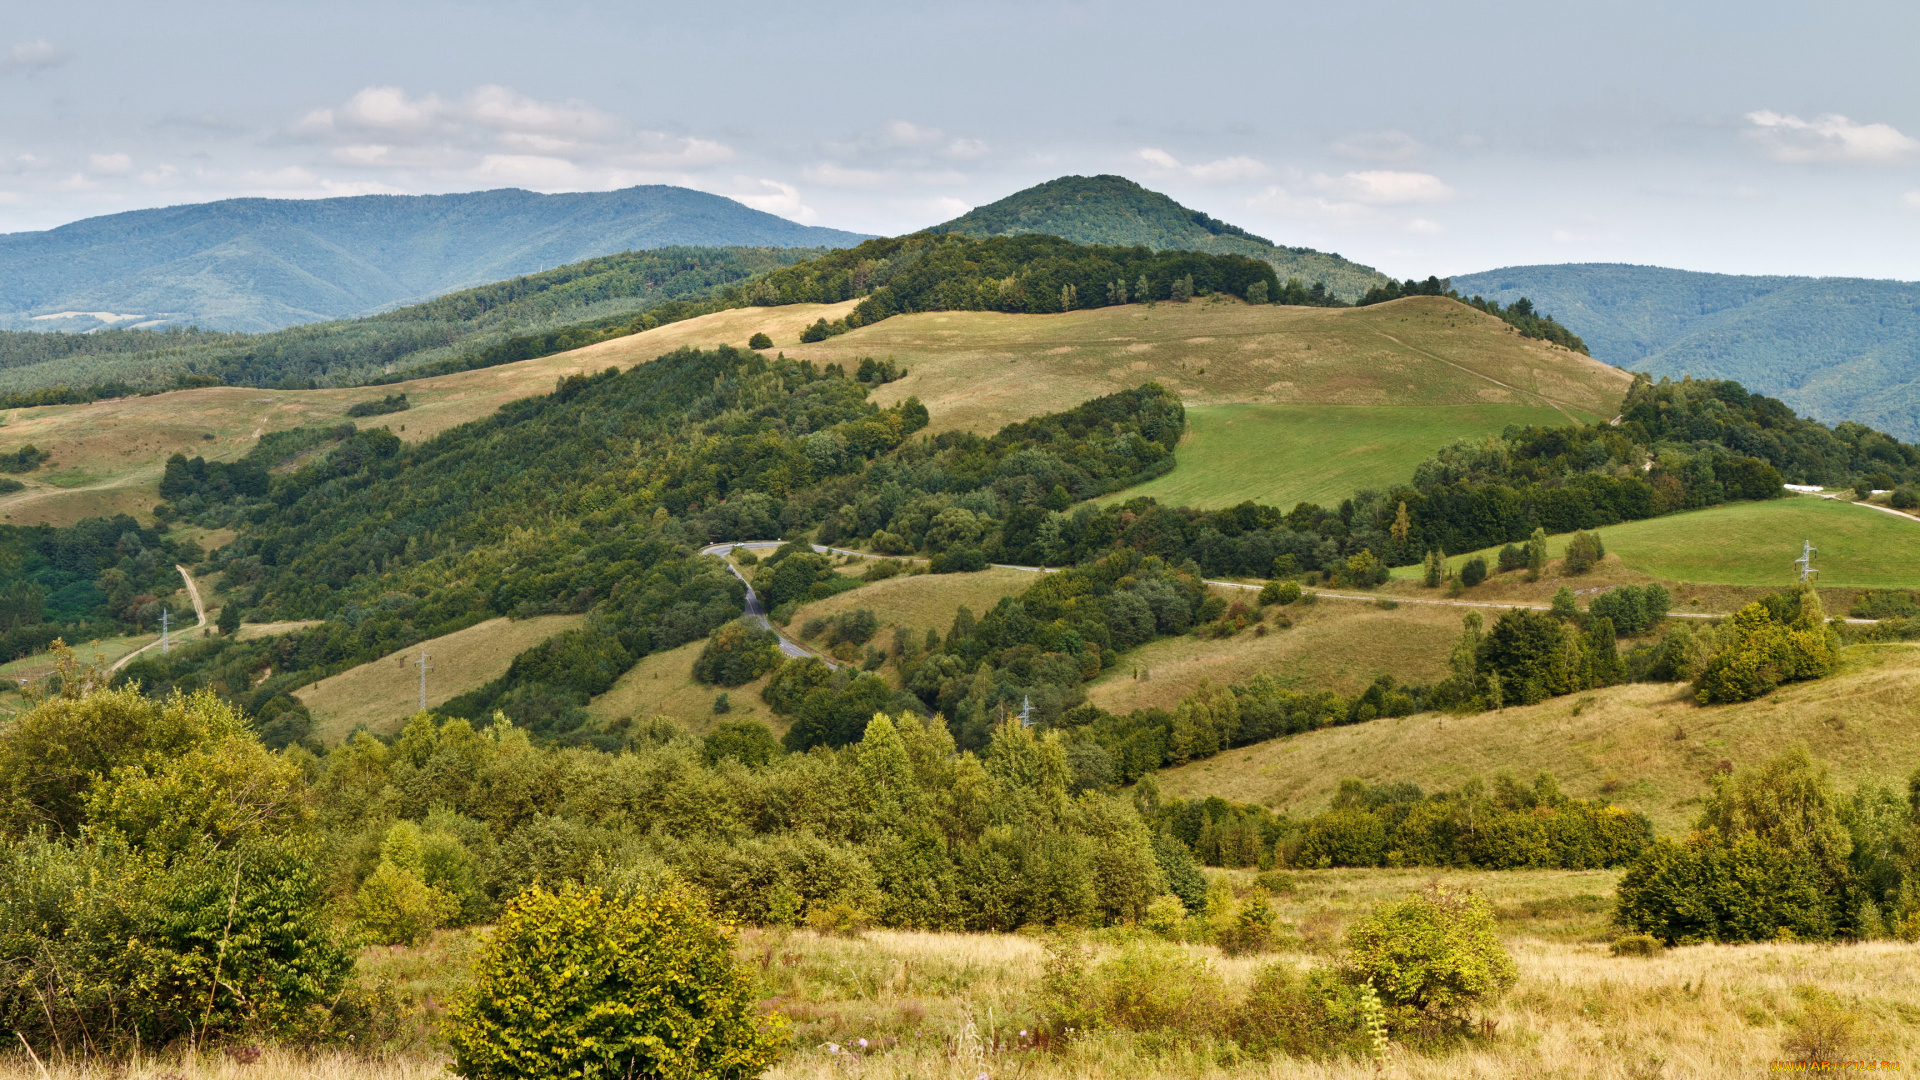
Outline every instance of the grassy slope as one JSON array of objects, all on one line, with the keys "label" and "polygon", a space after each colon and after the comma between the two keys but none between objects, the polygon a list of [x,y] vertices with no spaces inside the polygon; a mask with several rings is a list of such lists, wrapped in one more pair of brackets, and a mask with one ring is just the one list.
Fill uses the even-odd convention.
[{"label": "grassy slope", "polygon": [[[1359,693],[1382,673],[1411,684],[1429,684],[1447,676],[1446,657],[1461,632],[1461,611],[1443,607],[1407,604],[1389,612],[1366,602],[1323,599],[1315,605],[1267,609],[1269,633],[1257,637],[1251,628],[1229,639],[1207,640],[1186,636],[1159,639],[1126,655],[1121,665],[1099,676],[1089,687],[1089,700],[1114,713],[1149,707],[1172,708],[1204,678],[1223,685],[1243,683],[1259,672],[1268,672],[1295,689]],[[1273,622],[1274,613],[1283,610],[1294,626],[1280,630]]]},{"label": "grassy slope", "polygon": [[[1674,582],[1709,582],[1741,586],[1788,587],[1797,580],[1794,565],[1804,539],[1819,549],[1814,559],[1823,586],[1868,588],[1920,588],[1920,523],[1884,512],[1812,496],[1727,505],[1598,529],[1608,552],[1619,557],[1626,568],[1646,576]],[[1564,551],[1567,535],[1549,539],[1549,553],[1557,558]],[[1418,576],[1418,566],[1395,571],[1403,579]],[[1473,553],[1465,553],[1452,560],[1457,566]],[[1496,548],[1482,553],[1492,561]]]},{"label": "grassy slope", "polygon": [[967,606],[977,617],[993,607],[1001,597],[1016,594],[1034,584],[1039,576],[1033,572],[997,568],[971,573],[896,577],[799,607],[789,627],[796,635],[806,621],[862,608],[872,609],[882,628],[874,640],[877,645],[890,641],[892,626],[905,626],[924,636],[925,629],[936,629],[944,639],[960,606]]},{"label": "grassy slope", "polygon": [[1682,830],[1692,821],[1709,772],[1723,760],[1746,765],[1800,742],[1834,766],[1842,789],[1871,781],[1902,788],[1920,755],[1920,731],[1912,723],[1912,702],[1920,687],[1920,646],[1903,644],[1850,647],[1840,673],[1820,681],[1786,687],[1766,700],[1709,708],[1694,705],[1681,684],[1636,684],[1552,699],[1539,705],[1464,716],[1425,714],[1318,731],[1246,747],[1161,773],[1162,791],[1173,796],[1215,795],[1266,804],[1295,814],[1321,810],[1343,777],[1360,777],[1372,782],[1411,781],[1431,790],[1506,769],[1525,779],[1541,769],[1553,771],[1569,794],[1590,798],[1609,791],[1611,799],[1648,814],[1664,832]]},{"label": "grassy slope", "polygon": [[[784,732],[786,721],[773,715],[758,695],[770,677],[766,676],[736,688],[701,685],[692,678],[692,667],[704,645],[704,640],[645,657],[588,706],[588,713],[603,724],[623,717],[646,718],[660,716],[671,718],[696,734],[704,734],[722,719],[756,719],[767,723],[778,732]],[[722,717],[711,710],[717,694],[728,693],[732,711]]]},{"label": "grassy slope", "polygon": [[1416,463],[1453,438],[1497,431],[1509,423],[1563,423],[1569,415],[1586,421],[1613,416],[1630,376],[1564,349],[1521,338],[1504,323],[1450,300],[1422,297],[1357,310],[1254,306],[1234,302],[1134,305],[1044,316],[954,312],[899,317],[789,352],[789,356],[851,364],[863,356],[892,357],[910,370],[908,376],[875,392],[884,405],[915,394],[930,408],[933,432],[964,429],[988,435],[1006,424],[1152,380],[1176,390],[1190,407],[1191,428],[1173,473],[1118,497],[1148,494],[1167,502],[1218,507],[1251,498],[1290,507],[1302,499],[1336,500],[1363,486],[1403,481]]},{"label": "grassy slope", "polygon": [[825,362],[855,362],[863,356],[893,357],[911,372],[874,395],[884,405],[916,394],[932,412],[932,430],[995,431],[1009,422],[1071,407],[1089,398],[1157,380],[1192,405],[1236,403],[1332,405],[1542,405],[1557,402],[1580,416],[1611,418],[1631,378],[1627,373],[1546,343],[1525,339],[1498,320],[1451,300],[1423,296],[1365,308],[1341,309],[1251,306],[1232,301],[1123,306],[1039,316],[975,312],[945,312],[896,317],[826,341],[787,350],[790,356]]},{"label": "grassy slope", "polygon": [[11,410],[0,430],[0,451],[31,443],[54,454],[51,463],[21,477],[29,489],[0,499],[0,523],[63,525],[88,517],[124,512],[144,517],[158,500],[157,486],[167,458],[175,452],[227,461],[241,457],[262,433],[300,426],[341,423],[350,405],[394,393],[405,393],[414,407],[404,412],[354,421],[362,428],[387,427],[412,442],[490,413],[509,401],[551,391],[557,377],[648,361],[682,346],[744,345],[751,334],[763,329],[781,346],[796,345],[801,328],[820,317],[839,317],[852,304],[736,309],[541,359],[376,388],[287,391],[218,387],[76,405]]},{"label": "grassy slope", "polygon": [[584,616],[556,615],[513,621],[501,617],[413,646],[317,682],[296,692],[295,696],[309,707],[315,721],[317,738],[328,744],[336,743],[361,726],[381,734],[394,732],[418,707],[418,670],[408,662],[423,649],[429,654],[427,705],[431,708],[503,675],[516,654],[556,634],[582,624]]},{"label": "grassy slope", "polygon": [[1289,509],[1303,501],[1332,506],[1361,488],[1386,488],[1409,479],[1418,463],[1455,438],[1497,435],[1508,425],[1557,425],[1566,422],[1560,411],[1544,406],[1504,405],[1414,406],[1363,406],[1226,404],[1193,406],[1188,410],[1189,432],[1178,448],[1176,469],[1168,475],[1105,498],[1103,503],[1147,495],[1164,504],[1212,508],[1231,506],[1247,500]]}]

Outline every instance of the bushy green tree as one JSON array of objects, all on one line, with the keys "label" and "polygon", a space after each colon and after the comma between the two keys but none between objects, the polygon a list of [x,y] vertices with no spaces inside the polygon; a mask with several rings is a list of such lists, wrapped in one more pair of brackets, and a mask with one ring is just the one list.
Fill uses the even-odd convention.
[{"label": "bushy green tree", "polygon": [[537,887],[511,902],[475,961],[471,985],[454,1005],[448,1038],[456,1053],[452,1071],[471,1080],[506,1080],[532,1076],[737,1078],[758,1076],[775,1062],[788,1039],[780,1019],[757,1014],[753,979],[734,962],[731,935],[689,892],[671,888],[647,895],[609,895],[599,890],[569,884],[554,892]]},{"label": "bushy green tree", "polygon": [[705,684],[733,687],[743,685],[778,667],[782,661],[777,636],[764,627],[743,618],[726,624],[713,632],[694,663],[692,673],[695,680]]},{"label": "bushy green tree", "polygon": [[1840,820],[1830,778],[1803,748],[1797,748],[1749,769],[1713,777],[1713,792],[1693,832],[1685,840],[1658,839],[1629,870],[1620,883],[1617,919],[1627,928],[1647,932],[1670,944],[1767,940],[1783,936],[1822,940],[1850,930],[1857,910],[1849,858],[1854,841]]},{"label": "bushy green tree", "polygon": [[1565,552],[1563,565],[1566,573],[1570,575],[1584,574],[1600,563],[1604,556],[1604,547],[1598,532],[1576,532],[1569,541]]},{"label": "bushy green tree", "polygon": [[1385,904],[1347,930],[1348,962],[1360,980],[1371,983],[1387,1006],[1389,1025],[1398,1032],[1428,1031],[1451,1033],[1463,1030],[1474,1010],[1492,1007],[1517,980],[1518,970],[1497,935],[1491,906],[1481,895],[1436,884],[1401,901]]},{"label": "bushy green tree", "polygon": [[1716,650],[1696,678],[1696,696],[1703,705],[1750,700],[1767,694],[1780,684],[1822,677],[1838,663],[1838,635],[1825,624],[1823,607],[1812,587],[1802,585],[1789,602],[1748,604],[1716,632]]}]

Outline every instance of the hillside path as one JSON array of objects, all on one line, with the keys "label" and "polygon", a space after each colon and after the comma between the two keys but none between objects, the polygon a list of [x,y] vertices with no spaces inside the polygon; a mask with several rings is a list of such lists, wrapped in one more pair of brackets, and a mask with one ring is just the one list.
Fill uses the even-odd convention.
[{"label": "hillside path", "polygon": [[1899,517],[1907,521],[1920,521],[1916,516],[1896,509],[1858,500],[1843,499],[1838,496],[1821,492],[1818,497],[1833,501],[1862,507]]},{"label": "hillside path", "polygon": [[[204,628],[207,624],[205,608],[196,583],[191,574],[185,566],[176,563],[176,570],[181,574],[196,612],[198,628]],[[150,643],[123,656],[109,667],[109,673],[117,672],[145,652],[164,642],[164,638]]]}]

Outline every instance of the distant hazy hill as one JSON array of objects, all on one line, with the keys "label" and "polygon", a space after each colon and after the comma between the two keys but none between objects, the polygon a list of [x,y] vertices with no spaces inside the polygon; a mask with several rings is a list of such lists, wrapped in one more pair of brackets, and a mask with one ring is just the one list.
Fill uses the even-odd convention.
[{"label": "distant hazy hill", "polygon": [[[800,225],[716,195],[669,186],[642,186],[610,192],[542,194],[516,189],[434,196],[370,196],[315,200],[238,199],[91,218],[45,232],[0,235],[0,329],[85,330],[104,325],[198,325],[212,329],[265,331],[300,323],[361,315],[457,290],[622,251],[670,246],[835,247],[858,243],[862,234]],[[65,312],[95,313],[89,316],[35,319]]]},{"label": "distant hazy hill", "polygon": [[1369,288],[1389,281],[1383,273],[1331,254],[1307,248],[1281,246],[1182,205],[1120,176],[1103,175],[1094,177],[1068,176],[1031,187],[935,227],[932,231],[961,233],[978,238],[1035,233],[1049,234],[1086,244],[1141,245],[1157,250],[1194,250],[1220,254],[1241,254],[1272,263],[1282,281],[1296,276],[1309,285],[1322,280],[1340,299],[1355,301]]},{"label": "distant hazy hill", "polygon": [[1524,294],[1586,340],[1595,359],[1660,375],[1735,379],[1754,391],[1777,397],[1802,413],[1831,424],[1851,419],[1911,440],[1920,437],[1920,283],[1865,279],[1724,275],[1620,264],[1571,264],[1505,268],[1453,278],[1457,290],[1508,301]]}]

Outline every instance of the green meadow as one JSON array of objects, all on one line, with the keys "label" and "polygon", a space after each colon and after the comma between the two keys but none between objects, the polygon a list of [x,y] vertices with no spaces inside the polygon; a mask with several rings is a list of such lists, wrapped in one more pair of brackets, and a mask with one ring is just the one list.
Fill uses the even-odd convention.
[{"label": "green meadow", "polygon": [[[1770,587],[1787,586],[1796,580],[1795,562],[1805,540],[1818,549],[1814,559],[1820,585],[1868,588],[1920,588],[1920,522],[1857,505],[1810,495],[1775,500],[1738,503],[1598,529],[1608,553],[1617,555],[1628,568],[1667,581]],[[1550,538],[1549,555],[1562,556],[1568,536]],[[1396,576],[1418,576],[1419,566],[1397,569]],[[1497,548],[1483,553],[1491,560]],[[1457,565],[1464,560],[1457,556],[1449,560]]]},{"label": "green meadow", "polygon": [[1289,509],[1302,500],[1332,506],[1361,488],[1384,488],[1410,480],[1417,464],[1454,439],[1500,433],[1507,425],[1563,425],[1567,415],[1548,406],[1492,405],[1392,406],[1234,403],[1188,406],[1189,433],[1177,449],[1177,466],[1168,475],[1107,497],[1105,503],[1148,494],[1163,504],[1211,509],[1235,505],[1246,500]]}]

